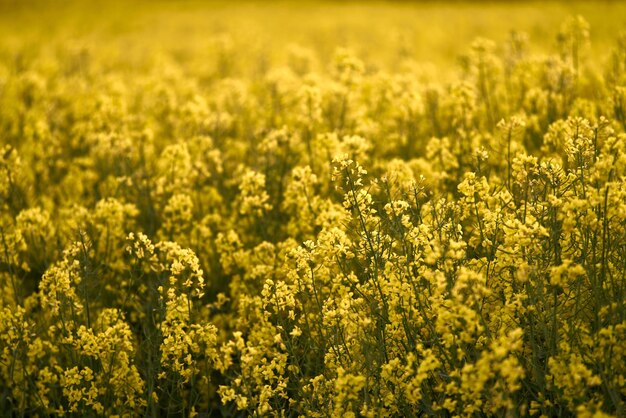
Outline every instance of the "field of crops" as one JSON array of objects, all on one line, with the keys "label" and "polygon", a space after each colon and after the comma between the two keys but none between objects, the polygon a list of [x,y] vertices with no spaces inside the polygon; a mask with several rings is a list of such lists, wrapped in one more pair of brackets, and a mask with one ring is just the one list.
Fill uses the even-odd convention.
[{"label": "field of crops", "polygon": [[626,31],[626,3],[345,2],[55,1],[1,1],[0,13],[0,417],[397,417],[426,416],[449,417],[624,417],[626,413]]}]

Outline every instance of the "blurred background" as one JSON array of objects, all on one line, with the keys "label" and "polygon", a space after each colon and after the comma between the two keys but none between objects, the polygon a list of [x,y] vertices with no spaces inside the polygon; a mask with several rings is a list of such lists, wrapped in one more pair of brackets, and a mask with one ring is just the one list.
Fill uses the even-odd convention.
[{"label": "blurred background", "polygon": [[[489,38],[502,45],[513,29],[526,34],[533,53],[554,52],[560,24],[569,16],[582,15],[591,25],[591,51],[595,57],[603,57],[626,26],[626,2],[594,1],[583,2],[571,1],[556,2],[412,1],[387,2],[373,1],[256,1],[78,1],[0,0],[0,63],[18,59],[28,63],[30,59],[45,60],[46,55],[75,55],[84,59],[94,50],[117,65],[148,65],[157,56],[166,56],[193,72],[205,72],[217,61],[223,76],[239,76],[265,73],[268,66],[285,64],[295,56],[313,53],[316,59],[312,66],[323,66],[332,56],[337,46],[349,47],[372,69],[390,70],[414,61],[422,66],[455,69],[460,57],[477,37]],[[224,62],[236,50],[238,58]],[[443,69],[436,76],[446,76]]]}]

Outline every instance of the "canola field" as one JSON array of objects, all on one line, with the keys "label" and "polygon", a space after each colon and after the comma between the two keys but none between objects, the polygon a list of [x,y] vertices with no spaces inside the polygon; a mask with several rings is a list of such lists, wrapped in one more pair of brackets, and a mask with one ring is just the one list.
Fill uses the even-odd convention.
[{"label": "canola field", "polygon": [[615,2],[425,2],[385,2],[3,1],[0,5],[0,417],[34,417],[625,417],[626,411],[626,5]]}]

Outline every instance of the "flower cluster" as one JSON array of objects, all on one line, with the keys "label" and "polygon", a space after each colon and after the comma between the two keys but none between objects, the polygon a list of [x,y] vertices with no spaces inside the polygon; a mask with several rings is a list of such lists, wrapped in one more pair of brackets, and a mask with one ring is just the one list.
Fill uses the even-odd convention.
[{"label": "flower cluster", "polygon": [[[99,34],[74,45],[63,30],[44,36],[0,37],[0,409],[10,416],[309,416],[314,417],[479,416],[624,416],[626,407],[626,139],[626,39],[619,38],[607,58],[592,48],[590,26],[583,17],[569,18],[557,33],[552,52],[530,54],[527,35],[515,31],[503,44],[482,38],[467,42],[459,71],[446,75],[412,59],[411,44],[400,33],[383,49],[393,56],[350,48],[342,33],[287,47],[259,45],[244,26],[159,50],[145,33],[114,37]],[[373,41],[370,33],[357,31],[359,39]],[[134,52],[120,53],[119,41]]]}]

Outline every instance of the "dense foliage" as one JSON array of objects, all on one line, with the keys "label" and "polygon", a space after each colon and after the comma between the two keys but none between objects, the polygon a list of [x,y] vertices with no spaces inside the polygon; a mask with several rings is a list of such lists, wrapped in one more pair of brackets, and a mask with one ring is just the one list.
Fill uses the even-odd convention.
[{"label": "dense foliage", "polygon": [[404,56],[387,69],[336,43],[330,62],[321,62],[322,50],[292,45],[283,61],[249,62],[254,71],[241,70],[247,49],[226,35],[213,38],[207,47],[213,60],[200,68],[185,53],[154,54],[132,67],[104,50],[66,43],[64,48],[35,50],[31,43],[4,44],[0,70],[0,412],[8,416],[372,416],[625,416],[626,380],[626,38],[615,35],[612,49],[603,55],[589,48],[589,24],[578,16],[553,29],[554,47],[550,54],[530,53],[526,34],[514,31],[503,44],[484,39],[469,40],[453,76],[438,80],[435,71]]}]

